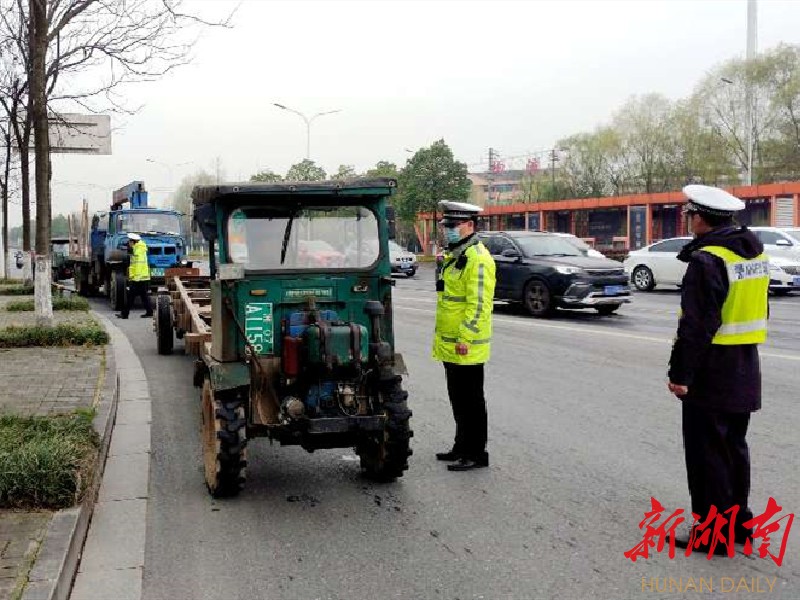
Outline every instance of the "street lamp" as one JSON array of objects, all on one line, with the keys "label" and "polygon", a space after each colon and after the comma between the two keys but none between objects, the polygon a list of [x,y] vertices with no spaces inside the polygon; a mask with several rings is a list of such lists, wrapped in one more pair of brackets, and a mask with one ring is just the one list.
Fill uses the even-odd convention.
[{"label": "street lamp", "polygon": [[337,109],[326,111],[316,113],[309,118],[299,111],[278,103],[273,103],[273,105],[279,108],[293,113],[301,117],[305,123],[307,128],[307,139],[306,160],[310,159],[310,133],[311,123],[318,117],[335,113],[341,112],[341,109]]}]

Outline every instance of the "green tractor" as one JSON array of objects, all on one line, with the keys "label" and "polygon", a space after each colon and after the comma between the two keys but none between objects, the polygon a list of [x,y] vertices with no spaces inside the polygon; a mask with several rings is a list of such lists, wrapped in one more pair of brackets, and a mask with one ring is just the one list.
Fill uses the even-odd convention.
[{"label": "green tractor", "polygon": [[400,383],[405,371],[403,358],[394,351],[391,270],[386,213],[387,199],[397,188],[392,178],[350,181],[257,183],[195,187],[192,193],[195,225],[209,244],[210,276],[202,278],[196,270],[167,271],[167,291],[158,297],[154,325],[160,354],[171,352],[175,336],[184,340],[188,353],[196,354],[195,383],[202,391],[204,469],[208,490],[215,497],[236,495],[244,486],[247,442],[263,436],[285,445],[298,445],[307,450],[354,447],[366,475],[382,481],[402,477],[411,454],[407,394]]}]

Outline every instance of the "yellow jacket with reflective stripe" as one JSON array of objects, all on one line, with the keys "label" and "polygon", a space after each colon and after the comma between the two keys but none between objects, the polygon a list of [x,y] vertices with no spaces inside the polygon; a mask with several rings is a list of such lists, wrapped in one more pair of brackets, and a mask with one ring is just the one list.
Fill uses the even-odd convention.
[{"label": "yellow jacket with reflective stripe", "polygon": [[769,261],[767,255],[763,253],[752,259],[746,259],[721,246],[705,246],[700,250],[718,257],[724,261],[727,270],[729,290],[721,312],[722,323],[711,344],[724,345],[755,344],[765,342],[767,335],[769,273]]},{"label": "yellow jacket with reflective stripe", "polygon": [[128,270],[128,276],[129,280],[134,282],[141,281],[146,281],[150,279],[150,274],[147,253],[147,246],[143,240],[139,240],[134,245],[132,254]]},{"label": "yellow jacket with reflective stripe", "polygon": [[[491,347],[493,302],[495,285],[495,263],[485,246],[477,240],[473,240],[451,254],[446,254],[440,278],[444,283],[443,291],[437,292],[437,305],[432,357],[436,360],[459,364],[482,364],[489,360]],[[455,354],[456,343],[466,343],[469,352],[465,355]]]}]

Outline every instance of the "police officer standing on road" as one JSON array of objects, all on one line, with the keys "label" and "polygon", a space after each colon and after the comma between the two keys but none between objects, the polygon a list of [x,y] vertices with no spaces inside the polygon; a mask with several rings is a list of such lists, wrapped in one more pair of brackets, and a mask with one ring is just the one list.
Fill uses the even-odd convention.
[{"label": "police officer standing on road", "polygon": [[149,290],[150,274],[147,253],[147,246],[138,233],[128,233],[128,251],[130,255],[130,261],[128,269],[128,287],[121,313],[116,315],[119,319],[127,319],[131,308],[137,297],[141,297],[145,312],[141,318],[152,317],[153,314],[148,295]]},{"label": "police officer standing on road", "polygon": [[[699,185],[688,185],[683,190],[689,200],[683,210],[689,217],[695,238],[684,247],[677,258],[689,264],[682,283],[681,314],[669,364],[669,390],[682,401],[682,424],[686,463],[692,511],[705,521],[713,505],[721,513],[736,505],[740,508],[736,518],[735,543],[744,544],[753,531],[741,525],[753,516],[749,508],[750,466],[746,435],[751,413],[761,408],[761,379],[758,344],[764,342],[767,334],[769,262],[761,243],[746,227],[734,227],[733,214],[745,207],[742,201],[721,189]],[[691,532],[688,539],[676,539],[676,545],[683,548],[695,541]],[[728,554],[725,545],[716,545],[715,554]]]},{"label": "police officer standing on road", "polygon": [[448,392],[456,425],[455,441],[451,451],[436,454],[437,460],[454,462],[447,468],[452,471],[464,471],[488,466],[487,439],[487,412],[484,394],[484,364],[489,360],[495,280],[495,264],[488,251],[475,235],[477,215],[482,209],[472,204],[453,202],[440,202],[443,213],[442,225],[447,246],[441,271],[437,276],[437,306],[432,358],[444,363]]}]

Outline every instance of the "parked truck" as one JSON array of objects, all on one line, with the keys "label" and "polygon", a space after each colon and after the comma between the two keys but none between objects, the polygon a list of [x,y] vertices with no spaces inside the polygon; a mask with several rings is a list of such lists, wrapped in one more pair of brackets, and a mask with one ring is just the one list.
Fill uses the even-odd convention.
[{"label": "parked truck", "polygon": [[164,283],[165,270],[173,267],[190,266],[185,259],[187,246],[181,231],[181,214],[173,210],[152,208],[148,204],[148,195],[143,181],[135,181],[113,192],[111,210],[94,215],[89,226],[88,211],[85,203],[76,243],[70,253],[70,260],[74,265],[74,280],[77,293],[84,296],[96,295],[102,287],[114,310],[120,310],[124,302],[129,260],[127,233],[139,233],[147,245],[151,279],[151,287],[155,290]]}]

